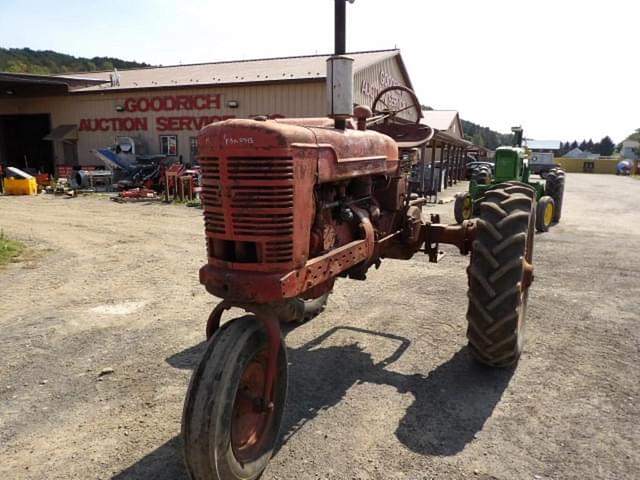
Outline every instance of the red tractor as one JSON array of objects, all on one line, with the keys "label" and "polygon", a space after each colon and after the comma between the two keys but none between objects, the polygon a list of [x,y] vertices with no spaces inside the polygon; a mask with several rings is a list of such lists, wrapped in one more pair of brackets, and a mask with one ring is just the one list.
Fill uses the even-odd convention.
[{"label": "red tractor", "polygon": [[[434,134],[428,126],[420,124],[420,104],[413,93],[404,87],[392,87],[381,91],[372,108],[351,106],[348,57],[330,57],[328,79],[332,118],[229,120],[212,124],[201,130],[198,139],[203,182],[202,189],[208,261],[200,270],[200,280],[208,292],[224,300],[210,314],[206,330],[208,345],[199,365],[195,370],[185,400],[182,431],[187,469],[192,480],[257,479],[266,467],[278,438],[287,392],[287,355],[279,323],[307,319],[321,309],[338,276],[364,281],[369,268],[379,266],[383,258],[407,259],[422,251],[435,263],[439,257],[439,244],[455,244],[463,255],[471,252],[467,335],[471,354],[482,363],[499,368],[516,364],[523,348],[523,328],[528,290],[533,278],[532,258],[536,201],[535,190],[520,182],[507,182],[487,192],[478,218],[458,225],[442,225],[436,215],[426,222],[422,208],[426,201],[409,192],[409,174],[420,158],[420,149]],[[248,314],[220,325],[222,312],[231,307],[242,307]]]}]

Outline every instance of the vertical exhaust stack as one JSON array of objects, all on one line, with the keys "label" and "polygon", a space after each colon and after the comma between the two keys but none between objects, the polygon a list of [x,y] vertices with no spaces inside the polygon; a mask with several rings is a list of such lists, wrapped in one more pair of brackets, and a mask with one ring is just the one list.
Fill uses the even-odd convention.
[{"label": "vertical exhaust stack", "polygon": [[327,89],[328,117],[335,119],[335,128],[344,130],[346,126],[346,120],[353,115],[353,59],[344,55],[346,48],[346,1],[351,3],[355,0],[335,0],[335,53],[327,59]]},{"label": "vertical exhaust stack", "polygon": [[523,139],[523,128],[520,126],[516,127],[512,127],[511,131],[514,135],[514,146],[517,147],[522,147]]},{"label": "vertical exhaust stack", "polygon": [[329,117],[335,119],[335,127],[339,129],[345,129],[346,125],[346,120],[353,116],[353,59],[343,55],[334,55],[327,59],[327,88]]}]

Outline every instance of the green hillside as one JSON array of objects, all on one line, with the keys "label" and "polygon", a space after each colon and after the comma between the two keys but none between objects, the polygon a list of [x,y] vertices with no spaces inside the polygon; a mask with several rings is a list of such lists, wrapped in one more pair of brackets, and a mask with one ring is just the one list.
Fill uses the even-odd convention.
[{"label": "green hillside", "polygon": [[33,50],[26,48],[0,48],[0,71],[19,73],[50,74],[55,74],[75,72],[85,72],[105,70],[149,67],[149,64],[123,60],[110,57],[104,57],[82,58],[47,50],[43,51]]},{"label": "green hillside", "polygon": [[634,133],[630,134],[625,140],[630,140],[639,141],[640,143],[640,128],[638,129],[636,129]]},{"label": "green hillside", "polygon": [[487,127],[483,127],[470,121],[462,120],[463,131],[466,139],[470,141],[475,145],[482,146],[494,150],[499,146],[505,146],[512,145],[513,139],[513,134],[504,134],[494,131]]}]

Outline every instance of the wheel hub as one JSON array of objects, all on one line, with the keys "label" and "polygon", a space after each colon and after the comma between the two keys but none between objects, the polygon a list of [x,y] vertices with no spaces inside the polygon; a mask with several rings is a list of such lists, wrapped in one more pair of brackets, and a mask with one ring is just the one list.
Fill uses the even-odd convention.
[{"label": "wheel hub", "polygon": [[470,219],[472,215],[472,211],[473,205],[472,200],[470,195],[467,195],[464,200],[463,207],[463,217],[466,219]]},{"label": "wheel hub", "polygon": [[273,418],[274,409],[265,404],[264,396],[265,374],[267,367],[267,352],[263,351],[255,355],[244,371],[241,377],[232,410],[231,441],[234,454],[239,462],[248,463],[258,458],[262,453],[264,440],[270,430]]},{"label": "wheel hub", "polygon": [[545,208],[544,215],[544,222],[547,226],[551,224],[553,219],[553,205],[550,203],[548,203]]}]

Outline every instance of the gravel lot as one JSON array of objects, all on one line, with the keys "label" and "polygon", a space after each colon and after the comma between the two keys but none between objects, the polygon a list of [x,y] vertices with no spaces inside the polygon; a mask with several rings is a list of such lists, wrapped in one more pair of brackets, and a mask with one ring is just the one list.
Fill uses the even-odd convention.
[{"label": "gravel lot", "polygon": [[[466,274],[468,259],[452,252],[435,266],[421,256],[407,262],[387,261],[364,282],[339,281],[323,315],[287,334],[291,384],[281,443],[263,479],[550,479],[637,479],[640,471],[640,313],[640,180],[611,176],[568,174],[563,223],[536,237],[536,279],[530,292],[527,345],[517,370],[491,371],[472,363],[465,346]],[[157,204],[120,205],[100,198],[68,198],[40,197],[0,197],[0,229],[30,247],[24,260],[0,271],[0,479],[102,479],[185,480],[179,433],[182,404],[189,378],[203,348],[205,318],[216,302],[198,283],[197,272],[205,257],[200,210]],[[452,203],[430,208],[452,221]],[[395,354],[396,360],[385,367],[382,362]]]}]

